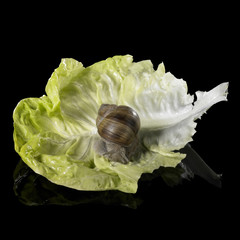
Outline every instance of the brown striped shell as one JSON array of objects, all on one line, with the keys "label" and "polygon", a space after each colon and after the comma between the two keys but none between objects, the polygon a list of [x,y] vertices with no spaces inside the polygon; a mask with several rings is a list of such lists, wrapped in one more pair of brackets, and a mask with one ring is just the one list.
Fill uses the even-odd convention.
[{"label": "brown striped shell", "polygon": [[130,145],[135,139],[140,127],[140,119],[136,111],[129,107],[124,105],[119,105],[119,106],[112,104],[102,104],[99,109],[97,118],[96,123],[98,130],[99,135],[105,140],[109,142],[114,143],[126,147]]}]

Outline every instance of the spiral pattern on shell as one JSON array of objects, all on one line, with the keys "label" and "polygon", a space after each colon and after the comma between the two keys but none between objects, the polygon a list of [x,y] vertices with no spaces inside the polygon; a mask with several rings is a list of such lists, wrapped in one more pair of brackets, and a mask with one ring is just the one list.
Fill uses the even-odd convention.
[{"label": "spiral pattern on shell", "polygon": [[119,105],[119,106],[112,104],[102,104],[99,109],[97,118],[96,123],[98,130],[99,135],[104,139],[109,142],[115,143],[125,147],[129,146],[135,139],[140,127],[140,119],[136,111],[129,107],[124,105]]}]

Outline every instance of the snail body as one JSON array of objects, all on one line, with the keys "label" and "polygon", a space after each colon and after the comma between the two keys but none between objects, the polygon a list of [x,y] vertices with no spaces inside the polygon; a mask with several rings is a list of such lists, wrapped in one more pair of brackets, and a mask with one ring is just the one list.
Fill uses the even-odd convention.
[{"label": "snail body", "polygon": [[102,104],[99,109],[98,114],[96,121],[98,132],[103,142],[102,145],[105,146],[105,152],[101,155],[107,156],[111,160],[120,162],[125,163],[129,162],[130,157],[134,151],[137,145],[137,134],[140,128],[140,119],[136,111],[128,106],[111,104]]}]

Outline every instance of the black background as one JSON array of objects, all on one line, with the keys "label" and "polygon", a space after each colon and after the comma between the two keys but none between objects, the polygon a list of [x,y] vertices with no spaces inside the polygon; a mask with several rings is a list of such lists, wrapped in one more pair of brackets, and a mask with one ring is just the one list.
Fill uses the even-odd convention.
[{"label": "black background", "polygon": [[[236,36],[234,6],[230,5],[202,5],[198,4],[183,6],[172,5],[167,7],[150,3],[139,4],[130,8],[129,3],[120,4],[107,9],[96,5],[92,6],[79,6],[64,4],[61,11],[52,6],[14,6],[14,11],[9,9],[9,22],[4,28],[4,37],[5,43],[2,50],[6,50],[7,55],[3,60],[6,65],[2,71],[7,74],[3,81],[2,96],[6,94],[2,101],[2,105],[7,104],[7,109],[3,106],[6,121],[5,142],[1,152],[7,153],[3,156],[2,182],[4,191],[2,195],[5,224],[19,230],[19,234],[28,237],[30,227],[35,234],[44,236],[49,229],[53,236],[56,232],[66,234],[77,230],[82,237],[85,231],[90,235],[96,233],[100,236],[109,235],[111,230],[118,235],[128,236],[126,231],[132,230],[133,234],[152,234],[160,237],[165,231],[170,238],[174,233],[180,236],[205,236],[210,229],[212,234],[224,234],[227,222],[232,220],[231,214],[237,214],[237,209],[233,208],[236,198],[236,192],[229,189],[229,182],[232,176],[232,161],[237,161],[236,157],[230,157],[229,152],[234,151],[231,126],[237,124],[237,120],[232,111],[234,85],[237,81],[229,75],[234,71],[234,58],[237,54],[234,44]],[[87,66],[111,56],[129,54],[133,55],[135,61],[151,59],[156,70],[159,63],[164,62],[165,68],[177,77],[186,80],[191,94],[198,90],[208,91],[222,82],[230,81],[228,102],[222,102],[215,105],[199,121],[191,145],[214,171],[218,173],[223,173],[223,188],[219,189],[197,177],[192,181],[173,188],[166,187],[159,179],[155,180],[146,192],[144,197],[144,201],[138,209],[131,209],[121,206],[106,206],[99,204],[85,204],[73,207],[49,206],[29,207],[20,203],[13,193],[13,171],[20,158],[14,150],[12,136],[13,131],[12,112],[19,101],[24,98],[31,97],[39,97],[45,94],[45,86],[54,69],[57,68],[62,58],[74,58]],[[195,233],[190,233],[191,228]],[[8,233],[13,235],[14,231]]]}]

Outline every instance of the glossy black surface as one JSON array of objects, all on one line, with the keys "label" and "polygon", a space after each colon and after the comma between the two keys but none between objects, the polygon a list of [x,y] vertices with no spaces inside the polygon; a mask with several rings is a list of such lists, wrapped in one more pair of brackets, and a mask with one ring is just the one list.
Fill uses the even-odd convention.
[{"label": "glossy black surface", "polygon": [[[174,235],[193,238],[199,237],[203,239],[211,232],[214,237],[221,235],[225,232],[227,223],[234,227],[233,215],[238,216],[237,188],[231,178],[238,175],[233,173],[238,158],[231,139],[238,120],[232,110],[234,85],[237,78],[230,78],[229,74],[233,71],[237,54],[233,45],[233,34],[237,28],[233,28],[232,13],[226,17],[229,12],[227,6],[198,4],[190,9],[188,4],[186,14],[179,8],[175,8],[177,15],[172,11],[173,5],[169,8],[153,6],[146,3],[141,11],[126,9],[119,14],[110,12],[94,15],[90,8],[78,8],[78,12],[67,18],[66,11],[59,13],[55,8],[47,13],[40,11],[41,15],[36,14],[35,8],[25,11],[20,7],[12,19],[10,26],[3,35],[7,40],[7,58],[2,58],[7,66],[1,69],[8,76],[2,78],[3,109],[1,115],[3,122],[4,144],[1,149],[1,202],[3,223],[2,228],[6,230],[8,238],[15,235],[31,239],[37,236],[41,238],[69,235],[76,233],[75,237],[90,236],[94,235],[113,238],[117,235],[124,238],[138,235],[160,237],[167,235],[170,239]],[[36,184],[45,187],[40,199],[44,204],[27,205],[21,202],[34,197],[40,193],[30,184],[15,190],[19,195],[24,188],[31,190],[19,200],[14,191],[14,179],[13,174],[19,161],[19,156],[15,153],[12,137],[12,111],[22,98],[42,96],[48,79],[62,58],[69,57],[77,59],[87,66],[117,54],[132,54],[135,62],[151,58],[155,68],[163,61],[167,70],[177,77],[186,80],[191,94],[198,90],[209,90],[221,82],[230,81],[228,101],[214,106],[198,121],[197,132],[193,137],[192,147],[217,174],[222,173],[222,188],[215,187],[197,175],[190,181],[186,180],[177,186],[170,187],[159,177],[140,183],[138,195],[126,197],[118,194],[109,197],[107,193],[79,195],[69,189],[63,189],[63,193],[67,193],[67,197],[58,191],[60,187],[50,186],[30,172],[29,178]],[[88,12],[87,17],[81,18],[83,12]],[[51,196],[46,205],[46,194]],[[57,198],[61,200],[61,204],[55,204]],[[145,15],[145,11],[149,12],[149,18]],[[111,200],[115,204],[105,204]],[[48,21],[54,15],[53,22]],[[132,13],[139,13],[133,17]],[[97,20],[92,24],[93,18]]]}]

